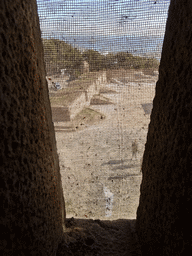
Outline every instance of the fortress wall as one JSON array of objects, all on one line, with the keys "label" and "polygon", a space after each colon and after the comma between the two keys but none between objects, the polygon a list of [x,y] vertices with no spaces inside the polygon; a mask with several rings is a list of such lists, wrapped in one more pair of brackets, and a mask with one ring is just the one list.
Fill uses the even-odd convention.
[{"label": "fortress wall", "polygon": [[51,110],[48,95],[48,88],[45,76],[45,69],[43,52],[36,4],[36,0],[2,0],[0,8],[0,75],[0,132],[1,136],[0,145],[0,170],[1,190],[0,194],[1,200],[0,237],[1,243],[0,254],[9,256],[12,255],[56,255],[57,248],[63,234],[65,227],[64,223],[65,219],[65,210],[55,137],[51,114]]}]

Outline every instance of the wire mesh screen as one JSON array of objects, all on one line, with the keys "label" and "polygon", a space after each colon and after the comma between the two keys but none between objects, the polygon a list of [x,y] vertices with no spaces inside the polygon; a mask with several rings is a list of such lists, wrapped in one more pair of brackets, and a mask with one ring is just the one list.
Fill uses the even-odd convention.
[{"label": "wire mesh screen", "polygon": [[37,0],[38,10],[43,44],[48,86],[57,143],[66,209],[67,217],[111,219],[125,218],[129,219],[136,218],[136,211],[139,203],[140,185],[142,177],[142,160],[155,91],[155,86],[158,79],[158,70],[162,47],[169,4],[169,0],[44,0]]}]

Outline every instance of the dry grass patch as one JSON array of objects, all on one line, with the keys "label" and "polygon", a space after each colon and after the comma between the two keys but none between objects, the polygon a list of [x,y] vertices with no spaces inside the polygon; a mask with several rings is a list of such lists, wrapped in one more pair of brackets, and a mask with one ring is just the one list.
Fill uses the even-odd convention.
[{"label": "dry grass patch", "polygon": [[106,119],[105,118],[105,116],[99,112],[89,108],[84,108],[83,110],[76,115],[73,121],[73,125],[74,125],[79,128],[79,127],[83,126],[87,124],[92,124],[96,122],[98,122],[98,120]]},{"label": "dry grass patch", "polygon": [[119,93],[117,91],[110,89],[106,87],[104,87],[100,89],[99,93],[102,94],[114,94]]},{"label": "dry grass patch", "polygon": [[109,104],[113,104],[108,98],[104,97],[99,94],[98,95],[94,95],[91,100],[90,105],[98,105]]},{"label": "dry grass patch", "polygon": [[50,102],[52,107],[55,106],[67,106],[75,100],[82,92],[81,91],[77,91],[73,90],[75,91],[71,90],[73,91],[69,92],[71,91],[67,92],[60,92],[59,94],[55,95],[52,97],[50,97]]}]

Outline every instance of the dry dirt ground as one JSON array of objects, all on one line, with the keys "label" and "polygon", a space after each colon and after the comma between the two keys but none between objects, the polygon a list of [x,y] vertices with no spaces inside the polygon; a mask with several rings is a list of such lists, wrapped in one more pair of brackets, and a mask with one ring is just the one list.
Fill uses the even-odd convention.
[{"label": "dry dirt ground", "polygon": [[[113,104],[90,105],[90,109],[94,110],[95,116],[94,122],[87,122],[88,117],[84,111],[85,115],[79,115],[79,119],[72,122],[54,122],[56,134],[57,145],[60,161],[60,166],[66,207],[67,217],[86,218],[97,218],[105,220],[113,220],[121,218],[126,219],[135,219],[139,199],[141,178],[142,180],[141,166],[142,160],[150,118],[150,112],[155,92],[155,86],[158,76],[144,75],[142,71],[134,71],[134,73],[118,74],[113,74],[113,83],[107,84],[106,88],[110,91],[102,90],[102,96],[107,97]],[[132,157],[132,143],[136,140],[138,147],[137,155]]]},{"label": "dry dirt ground", "polygon": [[[142,178],[141,167],[152,106],[152,102],[155,94],[155,87],[158,77],[157,73],[144,72],[140,70],[132,72],[116,72],[110,74],[110,83],[105,86],[101,91],[101,96],[109,99],[114,104],[100,104],[90,105],[90,108],[79,114],[77,118],[70,122],[54,122],[56,136],[57,146],[60,162],[60,166],[66,209],[68,228],[65,239],[65,246],[60,250],[70,253],[64,255],[140,255],[134,231],[134,227],[140,192],[140,185]],[[81,247],[79,253],[73,254],[72,249],[77,242],[77,247]],[[132,144],[135,140],[138,151],[134,156]],[[95,114],[90,119],[90,112]]]}]

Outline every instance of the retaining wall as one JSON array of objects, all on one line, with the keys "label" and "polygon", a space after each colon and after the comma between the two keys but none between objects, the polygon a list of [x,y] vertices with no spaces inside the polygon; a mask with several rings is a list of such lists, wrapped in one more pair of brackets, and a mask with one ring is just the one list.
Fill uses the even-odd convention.
[{"label": "retaining wall", "polygon": [[79,97],[77,97],[68,107],[67,105],[68,111],[68,116],[70,116],[70,120],[72,120],[84,107],[88,107],[90,104],[91,99],[93,96],[94,95],[99,93],[100,89],[103,85],[107,83],[106,71],[105,73],[105,71],[100,75],[99,75],[97,79],[90,85],[86,91],[82,91],[82,92]]}]

